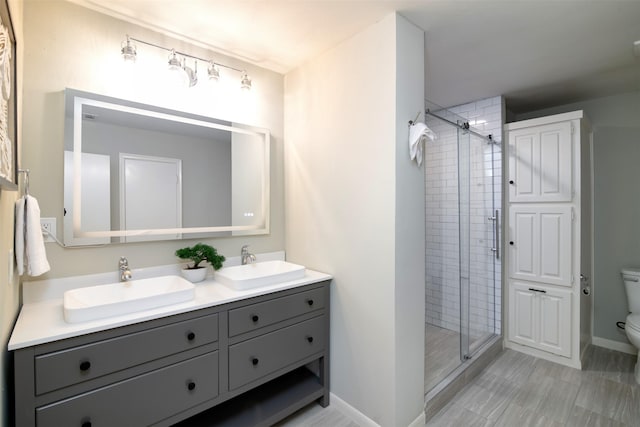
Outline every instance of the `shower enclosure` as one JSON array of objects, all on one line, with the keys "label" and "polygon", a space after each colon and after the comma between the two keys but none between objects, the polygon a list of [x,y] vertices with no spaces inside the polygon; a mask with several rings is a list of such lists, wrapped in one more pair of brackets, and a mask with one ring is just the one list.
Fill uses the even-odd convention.
[{"label": "shower enclosure", "polygon": [[426,312],[425,393],[444,381],[450,374],[466,364],[488,340],[500,334],[501,264],[500,230],[501,220],[501,150],[502,106],[501,97],[458,107],[461,113],[475,118],[470,119],[427,102],[426,123],[439,137],[425,145],[426,220]]}]

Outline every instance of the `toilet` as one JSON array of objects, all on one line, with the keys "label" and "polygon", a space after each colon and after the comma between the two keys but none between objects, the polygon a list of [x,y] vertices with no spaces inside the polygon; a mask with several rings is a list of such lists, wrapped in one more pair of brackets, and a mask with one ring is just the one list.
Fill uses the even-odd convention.
[{"label": "toilet", "polygon": [[[628,302],[629,314],[626,319],[625,329],[628,339],[635,348],[640,350],[640,269],[623,269],[622,272]],[[638,360],[635,367],[635,376],[636,382],[640,384],[640,353],[639,351]]]}]

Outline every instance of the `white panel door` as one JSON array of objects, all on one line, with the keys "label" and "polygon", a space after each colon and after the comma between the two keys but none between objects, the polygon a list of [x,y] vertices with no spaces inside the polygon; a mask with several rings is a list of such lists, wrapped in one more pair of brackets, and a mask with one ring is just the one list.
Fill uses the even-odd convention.
[{"label": "white panel door", "polygon": [[538,159],[537,151],[539,138],[534,130],[525,129],[509,134],[509,193],[511,202],[517,202],[536,201],[539,193],[537,182],[534,173],[537,167]]},{"label": "white panel door", "polygon": [[538,280],[547,283],[567,286],[571,286],[572,282],[571,274],[572,270],[572,235],[571,206],[550,206],[542,208],[539,215],[539,219],[540,227],[539,231],[540,247],[539,251],[540,259],[540,267]]},{"label": "white panel door", "polygon": [[525,345],[536,346],[537,340],[535,329],[537,318],[536,293],[523,286],[511,286],[509,294],[509,321],[508,328],[510,340]]},{"label": "white panel door", "polygon": [[539,322],[539,333],[538,344],[541,349],[566,357],[570,357],[571,353],[571,341],[570,337],[571,325],[571,293],[567,291],[545,288],[545,293],[538,294],[540,315]]},{"label": "white panel door", "polygon": [[538,245],[537,235],[538,223],[538,210],[519,206],[510,210],[510,224],[513,232],[510,235],[509,245],[512,256],[510,257],[511,277],[517,277],[523,279],[535,280],[539,274]]},{"label": "white panel door", "polygon": [[509,202],[568,202],[572,200],[572,134],[570,121],[509,131]]},{"label": "white panel door", "polygon": [[[120,228],[124,230],[144,233],[144,230],[182,228],[181,159],[175,159],[144,156],[120,153]],[[163,235],[139,237],[132,235],[124,237],[126,242],[175,239],[182,236],[175,233],[171,235]]]},{"label": "white panel door", "polygon": [[540,149],[540,201],[572,201],[572,195],[571,122],[563,122],[539,127]]},{"label": "white panel door", "polygon": [[572,221],[571,206],[551,204],[510,205],[509,212],[509,274],[511,278],[540,282],[564,286],[572,286]]},{"label": "white panel door", "polygon": [[528,346],[566,357],[571,357],[571,291],[542,286],[534,283],[511,281],[509,285],[509,340],[523,345]]}]

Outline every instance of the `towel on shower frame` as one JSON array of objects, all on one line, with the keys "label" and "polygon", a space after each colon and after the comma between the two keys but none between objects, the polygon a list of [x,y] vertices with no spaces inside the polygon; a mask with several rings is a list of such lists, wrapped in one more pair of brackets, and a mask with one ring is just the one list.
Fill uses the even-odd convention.
[{"label": "towel on shower frame", "polygon": [[410,160],[416,160],[419,167],[421,165],[423,158],[423,146],[427,139],[433,140],[436,139],[436,135],[426,124],[419,122],[410,125],[409,134],[409,140]]}]

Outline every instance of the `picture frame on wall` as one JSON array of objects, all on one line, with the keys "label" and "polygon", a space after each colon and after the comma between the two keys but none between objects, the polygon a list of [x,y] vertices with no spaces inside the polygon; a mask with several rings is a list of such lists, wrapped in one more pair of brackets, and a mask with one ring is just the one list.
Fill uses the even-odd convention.
[{"label": "picture frame on wall", "polygon": [[0,189],[16,191],[18,187],[17,142],[17,117],[16,52],[16,40],[10,12],[7,0],[0,0]]}]

